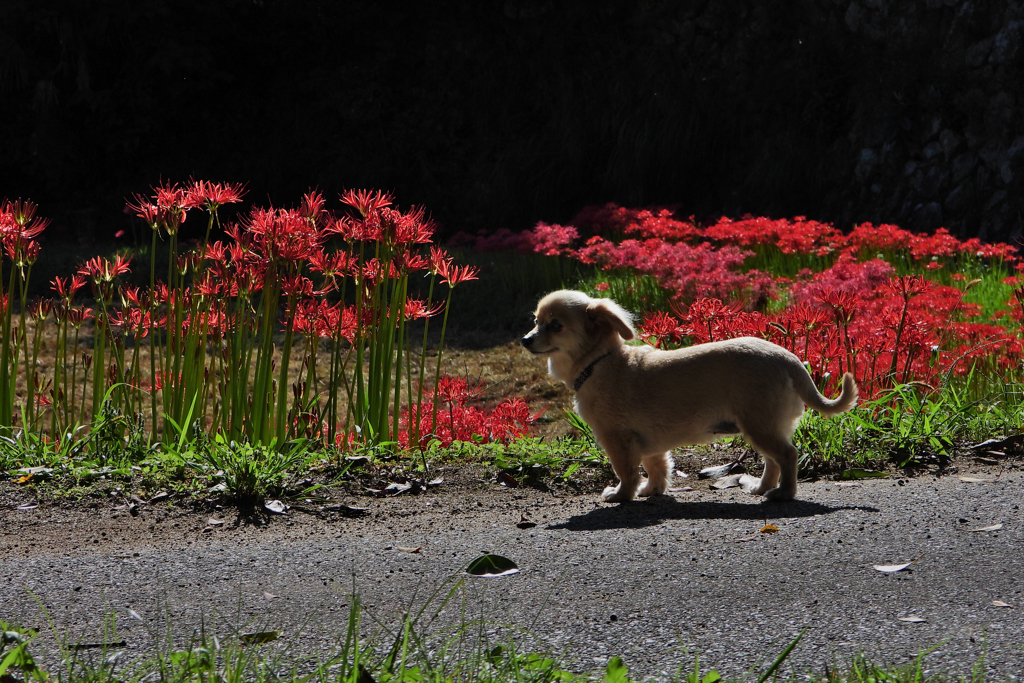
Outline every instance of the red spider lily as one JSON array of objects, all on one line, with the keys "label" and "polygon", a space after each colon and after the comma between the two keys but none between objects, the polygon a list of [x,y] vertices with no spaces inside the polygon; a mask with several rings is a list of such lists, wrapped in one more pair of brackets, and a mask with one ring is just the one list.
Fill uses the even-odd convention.
[{"label": "red spider lily", "polygon": [[440,302],[431,309],[424,300],[407,299],[405,306],[405,315],[407,319],[416,319],[427,318],[435,316],[444,309],[444,304]]},{"label": "red spider lily", "polygon": [[98,256],[84,263],[77,272],[82,275],[89,275],[95,283],[105,282],[110,282],[119,275],[130,272],[129,265],[132,257],[125,257],[122,255],[117,255],[113,262]]},{"label": "red spider lily", "polygon": [[309,220],[314,221],[318,220],[324,211],[325,201],[322,195],[318,191],[312,190],[304,195],[302,203],[298,211],[300,215]]},{"label": "red spider lily", "polygon": [[216,299],[219,295],[225,291],[225,285],[230,285],[209,272],[204,275],[196,279],[193,283],[193,290],[200,296],[209,299]]},{"label": "red spider lily", "polygon": [[687,220],[679,220],[674,217],[675,207],[655,207],[643,209],[631,209],[610,204],[599,207],[586,207],[572,221],[572,225],[593,234],[601,234],[609,236],[624,235],[635,235],[643,237],[660,239],[671,242],[684,241],[700,236],[700,230],[695,226],[692,216]]},{"label": "red spider lily", "polygon": [[66,311],[68,321],[76,328],[80,327],[85,321],[93,318],[93,310],[90,308],[71,308]]},{"label": "red spider lily", "polygon": [[152,188],[154,192],[153,197],[157,207],[157,224],[162,227],[171,235],[175,235],[187,216],[186,211],[193,206],[185,190],[174,183],[169,183]]},{"label": "red spider lily", "polygon": [[[257,252],[265,259],[272,262],[295,262],[304,261],[321,246],[323,236],[312,223],[295,210],[283,210],[254,208],[243,225],[251,240],[251,249]],[[241,244],[250,241],[238,239]]]},{"label": "red spider lily", "polygon": [[688,333],[686,328],[682,327],[677,319],[666,313],[658,311],[646,317],[638,329],[642,340],[656,348],[661,348],[664,342],[677,342]]},{"label": "red spider lily", "polygon": [[808,220],[802,216],[797,216],[791,221],[784,219],[753,218],[748,216],[737,222],[723,217],[719,222],[703,231],[702,237],[726,244],[745,246],[775,246],[785,254],[805,254],[823,256],[838,250],[843,245],[843,234],[831,225]]},{"label": "red spider lily", "polygon": [[462,282],[478,279],[479,269],[471,266],[455,266],[452,259],[442,250],[435,247],[431,247],[430,252],[430,266],[433,271],[441,276],[443,282],[453,287]]},{"label": "red spider lily", "polygon": [[41,251],[40,245],[33,240],[27,238],[22,234],[8,234],[3,237],[3,246],[8,256],[17,268],[22,268],[33,265],[38,258]]},{"label": "red spider lily", "polygon": [[315,272],[320,272],[327,278],[332,279],[338,276],[345,276],[349,275],[356,264],[356,260],[345,252],[336,252],[330,253],[323,251],[316,251],[310,255],[309,260],[310,269]]},{"label": "red spider lily", "polygon": [[817,300],[829,307],[833,312],[836,318],[837,322],[848,324],[852,321],[860,301],[855,293],[828,288],[824,290]]},{"label": "red spider lily", "polygon": [[410,273],[426,269],[430,266],[429,260],[417,253],[412,252],[408,250],[401,250],[393,256],[392,265],[394,270],[399,273]]},{"label": "red spider lily", "polygon": [[131,201],[126,201],[126,208],[145,221],[153,230],[157,230],[160,224],[161,212],[160,207],[153,203],[147,198],[137,194],[133,198],[134,203]]},{"label": "red spider lily", "polygon": [[522,233],[518,250],[522,252],[535,253],[551,256],[565,255],[571,253],[569,247],[579,236],[577,229],[572,226],[550,225],[540,221],[533,229]]},{"label": "red spider lily", "polygon": [[468,398],[471,398],[479,394],[483,386],[470,387],[468,383],[464,378],[447,376],[442,377],[436,390],[436,394],[440,397],[447,403],[452,403],[461,402]]},{"label": "red spider lily", "polygon": [[44,321],[54,309],[54,301],[47,299],[39,299],[29,305],[29,315],[38,322]]},{"label": "red spider lily", "polygon": [[308,278],[297,274],[295,275],[288,275],[281,278],[281,289],[282,293],[288,296],[311,297],[314,293],[314,283]]},{"label": "red spider lily", "polygon": [[151,326],[151,313],[138,308],[127,308],[120,311],[111,311],[108,315],[109,324],[114,328],[119,328],[129,333],[137,335],[141,331],[141,338],[146,337]]},{"label": "red spider lily", "polygon": [[393,200],[393,196],[389,193],[384,193],[378,190],[347,190],[338,197],[343,203],[356,209],[361,216],[365,217],[373,213],[379,209],[390,206]]},{"label": "red spider lily", "polygon": [[894,225],[885,224],[877,226],[867,223],[856,225],[847,237],[847,244],[850,249],[856,252],[866,252],[873,255],[879,252],[904,250],[908,249],[914,238],[913,234]]},{"label": "red spider lily", "polygon": [[181,204],[189,208],[203,207],[210,212],[214,212],[222,205],[240,202],[246,191],[244,183],[231,184],[227,183],[216,183],[200,180],[192,180],[184,190]]},{"label": "red spider lily", "polygon": [[736,307],[726,305],[718,299],[701,297],[695,300],[689,307],[684,314],[676,308],[676,310],[690,325],[690,333],[700,343],[718,340],[731,336],[726,331],[731,323],[728,321],[739,312]]},{"label": "red spider lily", "polygon": [[49,224],[51,220],[36,217],[37,206],[29,200],[18,199],[14,201],[4,200],[0,207],[0,236],[5,244],[11,239],[18,239],[24,241],[32,240],[39,236]]},{"label": "red spider lily", "polygon": [[884,286],[905,301],[916,295],[927,291],[930,287],[930,282],[920,275],[908,275],[890,279],[891,280]]}]

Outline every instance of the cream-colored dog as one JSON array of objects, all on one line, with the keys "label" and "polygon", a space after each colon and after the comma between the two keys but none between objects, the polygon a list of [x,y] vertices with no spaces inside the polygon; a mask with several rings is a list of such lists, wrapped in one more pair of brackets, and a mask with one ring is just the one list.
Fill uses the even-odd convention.
[{"label": "cream-colored dog", "polygon": [[[594,299],[580,292],[561,290],[542,297],[535,314],[536,326],[521,342],[531,353],[548,358],[550,374],[574,390],[577,413],[591,426],[598,441],[608,455],[620,485],[605,489],[602,499],[613,503],[667,492],[672,472],[671,448],[709,442],[726,435],[741,434],[765,459],[764,475],[747,490],[773,501],[792,500],[796,495],[798,452],[790,440],[806,405],[828,416],[848,411],[856,402],[857,388],[852,374],[843,375],[841,395],[832,401],[821,396],[798,357],[779,346],[759,338],[745,337],[669,351],[623,344],[635,337],[631,315],[611,299]],[[641,463],[648,477],[641,488]]]}]

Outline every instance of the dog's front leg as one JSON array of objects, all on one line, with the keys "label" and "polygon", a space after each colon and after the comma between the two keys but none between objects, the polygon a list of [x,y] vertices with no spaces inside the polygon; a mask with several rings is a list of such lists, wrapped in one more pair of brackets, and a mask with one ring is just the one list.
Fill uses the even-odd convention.
[{"label": "dog's front leg", "polygon": [[667,492],[670,482],[673,463],[670,452],[648,456],[642,458],[642,465],[648,476],[646,481],[641,487],[637,495],[641,496],[662,495]]},{"label": "dog's front leg", "polygon": [[604,447],[613,469],[619,480],[619,485],[605,488],[601,498],[607,502],[622,502],[634,500],[641,481],[641,475],[639,469],[639,458],[626,446]]}]

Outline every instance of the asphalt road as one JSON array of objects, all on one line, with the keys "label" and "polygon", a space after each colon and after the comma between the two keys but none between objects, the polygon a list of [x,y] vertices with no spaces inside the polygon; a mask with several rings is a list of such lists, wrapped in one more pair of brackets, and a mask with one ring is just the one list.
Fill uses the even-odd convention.
[{"label": "asphalt road", "polygon": [[[182,641],[203,624],[210,633],[280,629],[297,655],[323,653],[344,634],[353,588],[366,606],[365,625],[394,624],[398,614],[439,599],[470,560],[487,550],[517,561],[520,574],[498,578],[470,577],[433,627],[477,616],[523,628],[582,672],[600,670],[610,656],[621,655],[635,677],[668,676],[698,653],[703,666],[730,676],[763,669],[793,637],[808,629],[783,670],[819,673],[862,652],[881,664],[906,664],[923,651],[926,671],[965,675],[983,659],[989,681],[1024,679],[1024,473],[1009,469],[989,483],[966,482],[955,476],[866,481],[851,485],[823,482],[801,484],[800,502],[763,504],[737,490],[677,492],[651,500],[615,506],[596,503],[596,495],[573,496],[523,489],[441,487],[424,495],[359,501],[373,510],[367,518],[318,517],[295,510],[259,524],[235,518],[229,510],[200,514],[157,506],[136,517],[108,508],[77,510],[46,508],[0,511],[0,617],[29,626],[46,626],[40,604],[70,641],[94,642],[103,638],[104,618],[113,614],[127,653],[142,654],[171,630]],[[912,561],[904,571],[883,574],[872,567]],[[524,513],[538,526],[519,530]],[[774,534],[760,532],[767,522],[779,528]],[[44,633],[36,647],[53,640]],[[995,469],[975,475],[995,478]],[[997,530],[971,531],[1000,524]]]}]

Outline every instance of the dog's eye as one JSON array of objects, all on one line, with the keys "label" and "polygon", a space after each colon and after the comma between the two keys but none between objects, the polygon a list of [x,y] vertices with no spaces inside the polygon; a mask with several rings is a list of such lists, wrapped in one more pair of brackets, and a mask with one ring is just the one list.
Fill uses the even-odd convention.
[{"label": "dog's eye", "polygon": [[548,325],[548,327],[551,331],[556,333],[562,330],[562,324],[556,320],[552,320]]}]

